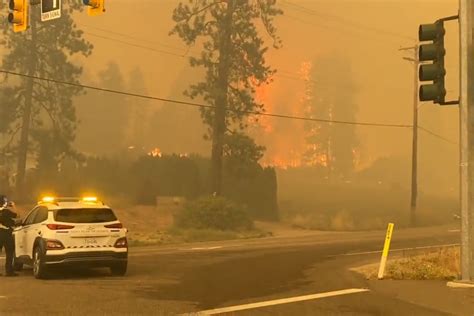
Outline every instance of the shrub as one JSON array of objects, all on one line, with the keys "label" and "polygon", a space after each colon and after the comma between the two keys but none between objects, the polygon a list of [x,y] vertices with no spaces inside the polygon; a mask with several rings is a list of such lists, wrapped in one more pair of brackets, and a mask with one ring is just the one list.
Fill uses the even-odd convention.
[{"label": "shrub", "polygon": [[182,211],[177,214],[175,222],[177,226],[182,228],[201,229],[232,230],[245,230],[253,228],[253,224],[245,207],[239,206],[232,202],[222,197],[203,197],[187,203]]},{"label": "shrub", "polygon": [[338,231],[351,230],[355,229],[354,228],[354,221],[351,214],[347,211],[345,210],[341,210],[343,211],[339,211],[331,217],[330,229]]}]

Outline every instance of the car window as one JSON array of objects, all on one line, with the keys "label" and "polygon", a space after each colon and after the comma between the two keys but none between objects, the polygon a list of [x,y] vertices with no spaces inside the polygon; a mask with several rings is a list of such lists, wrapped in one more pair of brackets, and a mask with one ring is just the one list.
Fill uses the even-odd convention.
[{"label": "car window", "polygon": [[44,207],[39,207],[37,210],[37,212],[33,222],[34,224],[38,223],[42,223],[43,222],[47,219],[48,215],[48,209]]},{"label": "car window", "polygon": [[115,221],[117,220],[117,218],[112,210],[104,208],[98,209],[87,208],[83,209],[64,209],[56,210],[54,214],[54,219],[59,222],[76,223],[99,223]]},{"label": "car window", "polygon": [[38,210],[38,208],[36,208],[32,210],[26,218],[24,222],[25,225],[31,225],[33,223]]}]

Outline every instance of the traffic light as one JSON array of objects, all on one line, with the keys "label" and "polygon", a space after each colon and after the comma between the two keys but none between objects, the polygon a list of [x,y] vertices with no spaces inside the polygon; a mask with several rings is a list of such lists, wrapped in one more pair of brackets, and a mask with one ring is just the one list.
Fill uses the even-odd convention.
[{"label": "traffic light", "polygon": [[9,13],[8,18],[9,23],[13,24],[13,28],[14,32],[20,32],[25,31],[28,27],[28,0],[9,0],[9,7],[12,12]]},{"label": "traffic light", "polygon": [[87,5],[88,7],[88,15],[93,16],[95,16],[103,14],[105,11],[105,3],[104,5],[105,0],[83,0],[84,5]]},{"label": "traffic light", "polygon": [[[445,50],[444,43],[445,30],[443,21],[438,21],[433,24],[428,24],[420,25],[419,30],[419,41],[422,42],[431,41],[431,43],[423,44],[419,46],[419,61],[421,64],[419,68],[419,79],[421,82],[428,81],[433,81],[433,83],[421,85],[419,89],[419,97],[420,101],[432,101],[437,104],[443,105],[445,102],[446,91],[445,86],[445,79],[446,71],[444,65]],[[422,63],[424,62],[432,62],[430,63]]]}]

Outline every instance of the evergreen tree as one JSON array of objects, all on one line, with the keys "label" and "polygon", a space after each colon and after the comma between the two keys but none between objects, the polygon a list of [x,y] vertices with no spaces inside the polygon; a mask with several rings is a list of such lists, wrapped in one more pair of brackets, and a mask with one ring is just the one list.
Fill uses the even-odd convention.
[{"label": "evergreen tree", "polygon": [[264,105],[257,102],[254,97],[256,86],[268,83],[270,76],[275,72],[267,64],[264,57],[268,49],[260,32],[259,25],[263,25],[263,29],[273,40],[274,47],[278,47],[280,43],[273,21],[274,17],[283,13],[276,5],[276,0],[227,0],[223,1],[205,0],[189,0],[187,4],[181,2],[174,11],[173,20],[177,23],[170,34],[177,34],[187,45],[202,44],[202,51],[199,57],[191,57],[190,62],[192,67],[203,67],[205,71],[205,79],[201,82],[191,85],[186,94],[192,98],[201,98],[213,108],[203,108],[201,112],[204,123],[208,126],[208,136],[212,141],[212,179],[211,183],[212,191],[218,194],[222,193],[223,158],[226,139],[236,134],[237,138],[247,125],[248,111],[264,111]]},{"label": "evergreen tree", "polygon": [[[33,135],[46,130],[55,138],[54,144],[63,149],[52,151],[58,155],[71,150],[70,145],[75,138],[76,122],[76,116],[73,104],[73,97],[81,93],[82,89],[78,87],[62,85],[34,79],[30,77],[18,77],[8,76],[6,82],[1,89],[0,93],[7,96],[0,105],[1,111],[9,114],[9,127],[7,133],[12,136],[12,141],[8,144],[17,152],[17,170],[16,179],[17,193],[20,197],[24,197],[25,189],[25,175],[29,153],[36,148]],[[5,20],[2,21],[3,33],[3,46],[8,52],[3,58],[1,68],[5,70],[13,71],[30,76],[44,77],[73,83],[77,83],[82,72],[82,68],[71,61],[71,57],[78,55],[89,56],[92,51],[92,45],[83,38],[83,32],[78,28],[73,19],[73,13],[84,8],[81,3],[71,0],[64,0],[62,7],[62,18],[41,24],[39,6],[31,6],[30,17],[30,27],[26,32],[15,34]]]}]

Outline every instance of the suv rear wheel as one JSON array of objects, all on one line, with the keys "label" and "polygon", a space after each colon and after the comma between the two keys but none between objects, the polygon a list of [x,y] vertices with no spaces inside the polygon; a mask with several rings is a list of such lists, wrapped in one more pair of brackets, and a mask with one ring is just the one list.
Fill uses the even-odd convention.
[{"label": "suv rear wheel", "polygon": [[127,268],[127,261],[123,262],[116,263],[110,266],[110,268],[112,275],[117,276],[123,276],[126,274]]},{"label": "suv rear wheel", "polygon": [[44,261],[44,252],[43,252],[41,247],[37,245],[34,249],[33,258],[33,273],[36,279],[42,279],[46,278],[46,267]]}]

